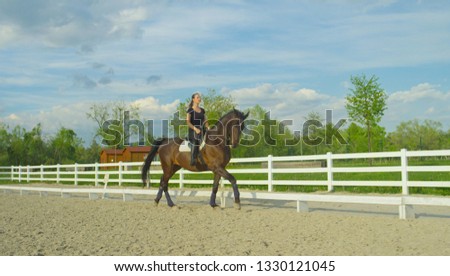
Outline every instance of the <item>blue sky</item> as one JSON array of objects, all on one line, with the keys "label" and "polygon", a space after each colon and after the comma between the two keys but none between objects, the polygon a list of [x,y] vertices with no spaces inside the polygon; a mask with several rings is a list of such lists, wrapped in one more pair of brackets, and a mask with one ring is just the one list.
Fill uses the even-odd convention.
[{"label": "blue sky", "polygon": [[241,110],[257,104],[271,111],[272,116],[280,120],[294,120],[293,129],[300,129],[306,115],[313,110],[325,116],[325,109],[332,109],[336,121],[347,116],[345,109],[345,97],[348,92],[351,75],[376,75],[389,97],[387,110],[381,124],[392,132],[400,122],[415,119],[430,119],[440,121],[446,131],[450,126],[450,1],[400,1],[390,0],[368,1],[238,1],[121,1],[117,0],[101,1],[86,0],[68,1],[33,0],[29,1],[0,0],[0,121],[10,126],[21,125],[28,129],[41,122],[47,135],[51,135],[62,126],[73,129],[88,143],[94,134],[94,124],[86,119],[85,114],[93,103],[121,100],[130,103],[138,103],[146,119],[168,119],[177,105],[197,90],[205,92],[209,87],[225,95],[232,95]]}]

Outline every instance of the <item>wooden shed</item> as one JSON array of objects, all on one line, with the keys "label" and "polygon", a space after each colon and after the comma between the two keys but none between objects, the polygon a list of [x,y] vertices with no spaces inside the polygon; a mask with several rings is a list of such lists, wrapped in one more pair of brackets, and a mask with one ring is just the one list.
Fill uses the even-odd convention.
[{"label": "wooden shed", "polygon": [[121,161],[125,161],[123,159],[123,155],[124,149],[103,149],[100,154],[100,163],[116,163]]},{"label": "wooden shed", "polygon": [[143,162],[150,151],[151,150],[151,146],[129,146],[131,147],[126,147],[123,152],[123,162]]},{"label": "wooden shed", "polygon": [[[144,162],[147,155],[151,150],[151,146],[131,146],[124,149],[103,149],[100,154],[100,163],[117,163],[121,161],[124,162]],[[103,169],[112,169],[107,167],[103,167]]]}]

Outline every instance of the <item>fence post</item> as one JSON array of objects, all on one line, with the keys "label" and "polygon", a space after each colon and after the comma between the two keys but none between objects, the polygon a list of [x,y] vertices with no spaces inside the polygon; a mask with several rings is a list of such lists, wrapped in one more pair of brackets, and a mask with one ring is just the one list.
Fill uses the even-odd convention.
[{"label": "fence post", "polygon": [[269,155],[267,161],[268,159],[268,191],[271,192],[273,191],[273,156],[271,155]]},{"label": "fence post", "polygon": [[27,181],[29,184],[30,180],[30,165],[27,165]]},{"label": "fence post", "polygon": [[44,177],[44,166],[45,165],[41,164],[40,169],[40,180],[43,181]]},{"label": "fence post", "polygon": [[78,184],[78,165],[76,162],[74,165],[74,185],[77,186]]},{"label": "fence post", "polygon": [[402,193],[403,195],[407,195],[409,194],[408,183],[408,169],[407,171],[408,166],[408,162],[407,155],[406,156],[407,150],[405,149],[401,149],[401,171],[402,189]]},{"label": "fence post", "polygon": [[12,182],[14,179],[14,166],[11,165],[11,175],[10,176]]},{"label": "fence post", "polygon": [[333,183],[333,163],[332,154],[331,152],[327,152],[327,172],[328,188],[328,192],[332,192],[334,190]]},{"label": "fence post", "polygon": [[122,161],[119,161],[118,165],[119,177],[118,175],[119,186],[123,185],[122,184],[123,169],[122,165]]},{"label": "fence post", "polygon": [[95,173],[94,171],[95,175],[95,186],[98,186],[98,182],[99,170],[99,166],[98,162],[95,162],[95,167],[94,165],[95,169]]},{"label": "fence post", "polygon": [[57,167],[56,177],[56,181],[58,185],[60,182],[60,164],[57,164],[56,169]]},{"label": "fence post", "polygon": [[182,168],[179,173],[179,185],[180,189],[183,189],[184,187],[184,169]]},{"label": "fence post", "polygon": [[18,168],[18,179],[19,183],[20,183],[22,179],[21,174],[22,170],[21,169],[21,165],[19,165]]}]

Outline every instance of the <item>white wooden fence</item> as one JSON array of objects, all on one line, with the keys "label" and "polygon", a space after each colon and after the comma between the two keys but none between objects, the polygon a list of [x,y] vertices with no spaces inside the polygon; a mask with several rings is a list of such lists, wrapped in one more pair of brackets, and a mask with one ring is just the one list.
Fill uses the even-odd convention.
[{"label": "white wooden fence", "polygon": [[[258,185],[267,186],[267,191],[272,192],[274,187],[278,185],[326,186],[329,191],[333,191],[335,186],[368,186],[401,187],[402,195],[409,195],[409,187],[437,187],[450,188],[450,179],[446,181],[410,181],[407,176],[411,172],[450,172],[450,165],[428,166],[414,166],[408,165],[408,158],[419,157],[423,158],[432,157],[441,157],[446,158],[450,157],[450,150],[420,151],[410,151],[402,150],[398,152],[386,152],[339,154],[328,153],[323,155],[299,156],[284,156],[280,157],[272,156],[253,158],[239,158],[231,159],[230,164],[246,164],[250,163],[257,164],[258,167],[229,169],[229,172],[236,176],[239,185]],[[83,182],[96,185],[102,184],[105,174],[117,176],[115,178],[110,177],[108,182],[117,184],[120,186],[125,183],[133,183],[138,186],[141,181],[139,175],[143,162],[117,162],[119,163],[93,164],[50,165],[0,167],[0,179],[23,182],[42,182],[71,183],[77,185]],[[384,181],[376,180],[372,181],[334,180],[333,175],[337,173],[376,173],[379,172],[389,172],[401,174],[401,179],[394,181]],[[199,184],[212,185],[211,172],[196,173],[181,169],[171,180],[171,183],[176,183],[183,189],[185,184]],[[356,167],[352,166],[342,167],[333,166],[333,160],[378,159],[384,158],[399,159],[399,165],[393,166],[374,166]],[[305,173],[319,173],[326,174],[326,180],[278,180],[273,177],[278,174],[303,174]],[[151,183],[158,183],[162,170],[158,167],[161,163],[154,161],[150,171]],[[324,166],[316,167],[300,167],[299,162],[321,162]],[[239,180],[239,174],[264,175],[251,180]],[[186,174],[203,174],[202,179],[185,179]],[[283,163],[283,167],[276,166]]]},{"label": "white wooden fence", "polygon": [[[356,153],[352,154],[336,154],[328,153],[323,155],[301,156],[289,156],[277,157],[273,156],[253,158],[236,158],[231,160],[230,164],[260,164],[257,169],[254,165],[249,168],[233,168],[228,171],[235,175],[240,186],[247,185],[260,185],[267,186],[267,192],[241,193],[241,198],[258,198],[280,200],[297,200],[297,210],[307,210],[307,202],[314,201],[352,203],[400,205],[399,214],[401,218],[411,217],[412,209],[410,205],[429,205],[450,206],[450,197],[409,197],[409,187],[433,187],[450,188],[450,181],[410,181],[407,176],[411,172],[450,172],[450,165],[412,166],[407,163],[410,158],[427,158],[431,157],[446,158],[450,157],[450,150],[422,151],[408,151],[404,149],[398,152]],[[93,184],[97,186],[102,184],[106,177],[110,183],[115,183],[121,186],[125,183],[133,183],[138,185],[141,181],[138,176],[130,177],[130,175],[139,175],[142,162],[118,162],[120,163],[59,165],[22,166],[0,167],[0,179],[23,182],[41,182],[72,183],[76,186],[83,182]],[[401,196],[361,196],[325,195],[293,193],[273,193],[274,187],[278,185],[326,186],[328,191],[333,191],[335,186],[365,186],[388,187],[401,187]],[[401,180],[391,181],[385,181],[375,180],[371,181],[339,180],[334,180],[334,173],[377,173],[379,172],[396,173],[401,175]],[[333,160],[378,159],[388,159],[386,158],[397,160],[398,165],[390,166],[339,167],[333,166]],[[185,175],[193,173],[186,170],[181,170],[169,182],[179,184],[180,189],[183,189],[185,184],[199,184],[212,185],[212,180],[211,172],[204,172],[204,179],[185,179]],[[326,175],[326,180],[277,180],[274,176],[278,174],[303,174],[305,173],[320,173]],[[163,173],[160,168],[152,168],[150,173],[152,183],[159,183],[159,176]],[[135,193],[154,193],[154,191],[138,192],[134,189],[129,191],[122,189],[108,189],[108,192],[120,193],[124,195]],[[264,176],[248,180],[239,180],[239,174],[245,174],[250,175],[261,174]],[[321,166],[305,167],[300,166],[300,162],[315,162],[310,164],[321,164]],[[223,203],[226,198],[231,198],[231,194],[221,193]],[[6,190],[7,186],[0,185],[0,189]],[[203,195],[202,191],[191,195]],[[151,164],[158,166],[159,162]],[[114,175],[117,177],[108,177]]]}]

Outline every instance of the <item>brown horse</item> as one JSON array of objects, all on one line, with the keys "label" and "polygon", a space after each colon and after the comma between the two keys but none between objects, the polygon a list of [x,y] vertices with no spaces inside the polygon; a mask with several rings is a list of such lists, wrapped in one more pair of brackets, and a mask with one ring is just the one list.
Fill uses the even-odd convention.
[{"label": "brown horse", "polygon": [[159,154],[163,175],[160,181],[160,186],[154,203],[158,204],[164,191],[167,203],[171,208],[174,204],[168,192],[168,184],[169,180],[179,169],[183,168],[192,171],[211,171],[215,174],[210,202],[211,207],[217,207],[216,199],[220,178],[222,177],[228,180],[232,184],[235,200],[235,207],[240,209],[240,201],[239,192],[235,177],[228,172],[225,168],[231,159],[231,154],[230,145],[234,148],[238,146],[241,133],[244,128],[244,121],[249,114],[245,114],[238,110],[234,109],[221,118],[216,125],[206,132],[205,138],[205,145],[200,152],[201,157],[193,167],[190,164],[191,153],[187,152],[180,152],[179,147],[183,140],[180,138],[163,138],[155,141],[151,150],[147,156],[142,171],[142,179],[144,187],[147,181],[147,173],[156,154]]}]

